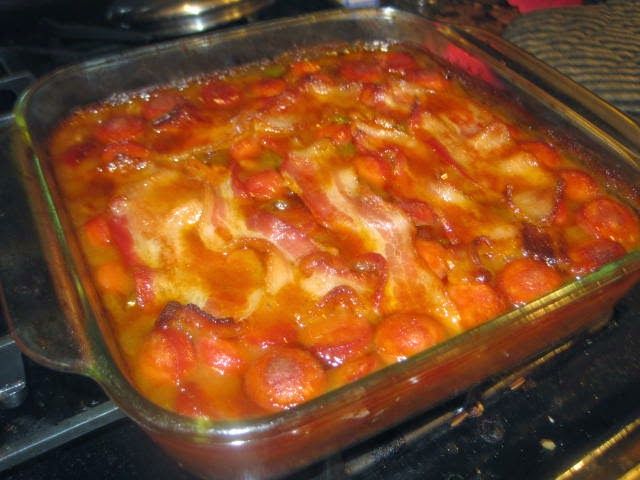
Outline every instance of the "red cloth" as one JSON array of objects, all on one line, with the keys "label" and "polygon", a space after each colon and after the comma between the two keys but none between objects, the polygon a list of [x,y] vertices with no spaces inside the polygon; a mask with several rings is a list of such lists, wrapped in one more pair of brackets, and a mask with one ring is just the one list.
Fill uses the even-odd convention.
[{"label": "red cloth", "polygon": [[583,0],[508,0],[508,3],[513,6],[518,8],[521,13],[526,13],[537,10],[551,8],[581,5]]}]

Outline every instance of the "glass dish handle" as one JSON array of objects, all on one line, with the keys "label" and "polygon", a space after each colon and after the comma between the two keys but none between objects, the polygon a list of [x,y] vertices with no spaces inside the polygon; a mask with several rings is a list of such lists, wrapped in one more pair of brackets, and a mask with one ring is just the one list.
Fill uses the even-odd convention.
[{"label": "glass dish handle", "polygon": [[[41,310],[42,316],[29,316],[34,310],[16,313],[10,304],[15,302],[8,301],[5,293],[3,301],[11,335],[22,352],[37,363],[59,371],[83,374],[87,373],[88,369],[83,358],[81,346],[61,315],[57,315],[55,311],[46,312]],[[23,289],[23,285],[17,288]]]},{"label": "glass dish handle", "polygon": [[[48,268],[53,263],[66,264],[64,256],[54,254],[52,258],[45,259],[41,245],[45,243],[56,242],[54,228],[37,230],[28,211],[29,205],[34,214],[41,216],[49,215],[46,199],[43,194],[36,194],[37,172],[29,158],[31,154],[25,146],[10,154],[19,164],[7,165],[7,174],[0,179],[0,190],[2,197],[0,208],[0,277],[2,304],[11,335],[24,353],[35,361],[57,370],[84,374],[88,369],[87,353],[80,333],[84,330],[72,320],[82,317],[74,314],[74,306],[78,305],[77,298],[71,298],[75,291],[69,278],[53,278],[54,272],[62,272],[66,269]],[[6,161],[10,152],[0,152]],[[19,177],[25,180],[26,191]],[[6,140],[0,150],[5,150]]]}]

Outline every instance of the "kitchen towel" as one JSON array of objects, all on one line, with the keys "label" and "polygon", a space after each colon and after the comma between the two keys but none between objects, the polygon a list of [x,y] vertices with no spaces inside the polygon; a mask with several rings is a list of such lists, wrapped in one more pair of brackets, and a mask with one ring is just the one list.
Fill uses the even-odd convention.
[{"label": "kitchen towel", "polygon": [[589,89],[640,122],[640,1],[628,0],[609,0],[607,3],[536,11],[516,18],[503,32],[504,37]]}]

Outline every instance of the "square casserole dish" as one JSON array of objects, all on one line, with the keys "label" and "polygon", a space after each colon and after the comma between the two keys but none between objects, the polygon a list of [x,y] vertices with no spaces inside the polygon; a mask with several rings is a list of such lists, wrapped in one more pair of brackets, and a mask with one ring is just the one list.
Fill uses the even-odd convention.
[{"label": "square casserole dish", "polygon": [[616,301],[640,279],[640,251],[635,250],[618,260],[535,301],[401,362],[297,407],[265,417],[239,421],[210,421],[183,417],[160,408],[140,395],[129,381],[84,260],[56,186],[45,144],[52,129],[75,108],[103,100],[119,92],[134,91],[276,56],[292,49],[331,44],[407,42],[443,58],[453,47],[472,60],[461,67],[490,79],[494,87],[517,98],[521,105],[590,154],[587,167],[598,173],[609,189],[638,211],[640,176],[640,129],[633,121],[566,78],[498,38],[471,28],[434,23],[420,17],[392,9],[369,9],[356,11],[339,10],[274,22],[149,47],[65,68],[40,79],[21,99],[17,107],[13,141],[14,175],[24,188],[38,235],[34,235],[25,219],[25,207],[18,202],[13,208],[12,232],[6,242],[13,260],[0,268],[3,282],[9,293],[3,298],[13,336],[26,354],[51,368],[87,375],[97,381],[120,408],[187,469],[203,477],[244,478],[282,476],[381,432],[462,392],[496,374],[510,369],[607,319]]}]

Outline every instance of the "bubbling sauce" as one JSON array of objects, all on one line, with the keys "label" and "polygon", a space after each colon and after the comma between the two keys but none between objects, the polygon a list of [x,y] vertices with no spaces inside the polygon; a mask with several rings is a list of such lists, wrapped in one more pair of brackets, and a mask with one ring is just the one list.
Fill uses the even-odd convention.
[{"label": "bubbling sauce", "polygon": [[356,46],[343,50],[321,50],[282,57],[274,61],[209,76],[77,110],[58,126],[49,143],[55,174],[133,382],[143,394],[161,406],[188,416],[222,419],[245,418],[288,409],[408,357],[533,300],[637,248],[640,236],[638,216],[630,207],[608,194],[575,157],[490,95],[482,93],[463,75],[412,46],[399,44],[381,48]]}]

